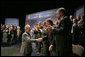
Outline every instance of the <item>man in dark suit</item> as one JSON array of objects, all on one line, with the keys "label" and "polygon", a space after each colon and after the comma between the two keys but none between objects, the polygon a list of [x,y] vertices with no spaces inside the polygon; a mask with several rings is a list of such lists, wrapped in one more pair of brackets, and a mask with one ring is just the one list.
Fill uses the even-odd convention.
[{"label": "man in dark suit", "polygon": [[17,26],[14,26],[14,41],[17,37]]},{"label": "man in dark suit", "polygon": [[42,38],[35,39],[31,39],[30,32],[30,26],[28,25],[25,26],[25,31],[22,36],[22,43],[20,52],[22,56],[31,56],[32,49],[31,42],[41,42],[42,40]]},{"label": "man in dark suit", "polygon": [[51,44],[54,37],[52,36],[54,36],[53,33],[54,35],[52,28],[53,24],[52,20],[49,19],[47,20],[46,21],[47,28],[45,30],[44,29],[42,33],[43,35],[42,36],[43,40],[42,44],[43,42],[43,56],[53,56],[54,50],[50,52],[49,53],[49,49],[48,49]]},{"label": "man in dark suit", "polygon": [[[59,24],[55,29],[54,27],[54,32],[56,33],[54,33],[56,37],[52,43],[52,45],[50,45],[49,50],[50,51],[52,51],[52,47],[55,46],[56,44],[56,54],[58,54],[58,56],[70,56],[72,51],[72,45],[71,41],[72,43],[71,34],[71,30],[72,24],[69,18],[67,17],[65,17],[65,13],[66,13],[64,8],[59,8],[57,11],[57,17],[61,20]],[[55,42],[55,45],[54,44]]]}]

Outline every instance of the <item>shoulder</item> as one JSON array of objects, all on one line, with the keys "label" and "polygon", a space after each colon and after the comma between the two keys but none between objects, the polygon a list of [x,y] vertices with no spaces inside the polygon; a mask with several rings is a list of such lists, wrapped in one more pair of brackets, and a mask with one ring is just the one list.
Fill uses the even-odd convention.
[{"label": "shoulder", "polygon": [[24,31],[23,36],[29,35],[25,32]]},{"label": "shoulder", "polygon": [[63,19],[63,21],[65,20],[69,20],[67,19],[71,20],[67,17],[69,16],[65,16]]},{"label": "shoulder", "polygon": [[71,22],[69,18],[67,17],[69,16],[65,16],[62,21],[63,22]]},{"label": "shoulder", "polygon": [[46,31],[41,32],[46,35],[47,33],[48,35],[48,30],[44,30]]}]

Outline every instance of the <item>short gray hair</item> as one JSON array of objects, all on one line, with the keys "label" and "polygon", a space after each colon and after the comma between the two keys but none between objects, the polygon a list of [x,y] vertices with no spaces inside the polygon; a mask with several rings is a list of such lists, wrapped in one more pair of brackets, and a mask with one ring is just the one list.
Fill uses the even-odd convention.
[{"label": "short gray hair", "polygon": [[25,31],[27,27],[31,28],[29,27],[31,26],[27,24],[26,26],[25,24]]},{"label": "short gray hair", "polygon": [[62,7],[60,8],[56,9],[64,15],[66,14],[66,9]]}]

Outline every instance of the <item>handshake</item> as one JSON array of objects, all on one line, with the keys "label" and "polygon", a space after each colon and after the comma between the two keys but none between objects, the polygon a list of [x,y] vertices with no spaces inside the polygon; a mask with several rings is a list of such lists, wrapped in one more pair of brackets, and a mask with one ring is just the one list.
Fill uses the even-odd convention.
[{"label": "handshake", "polygon": [[42,38],[38,38],[37,41],[38,42],[42,42],[44,40]]},{"label": "handshake", "polygon": [[[43,38],[39,38],[38,37],[37,42],[42,42],[43,40]],[[49,51],[52,51],[53,45],[50,45],[49,47]]]}]

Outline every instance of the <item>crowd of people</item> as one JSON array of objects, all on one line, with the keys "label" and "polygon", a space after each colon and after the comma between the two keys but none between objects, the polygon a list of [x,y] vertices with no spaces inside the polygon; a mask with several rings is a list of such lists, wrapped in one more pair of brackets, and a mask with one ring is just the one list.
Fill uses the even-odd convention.
[{"label": "crowd of people", "polygon": [[9,24],[5,25],[1,24],[1,45],[4,46],[9,46],[15,44],[16,44],[18,39],[20,40],[19,37],[20,39],[21,29],[20,31],[20,26],[16,26],[16,23],[15,25],[11,24],[12,25]]},{"label": "crowd of people", "polygon": [[[82,16],[80,15],[75,18],[71,15],[68,17],[64,14],[66,14],[66,12],[65,8],[60,8],[58,9],[57,9],[56,13],[57,19],[58,20],[54,21],[50,18],[47,18],[46,21],[42,22],[41,21],[32,28],[31,29],[29,24],[28,23],[25,27],[25,31],[22,35],[22,41],[21,48],[20,52],[22,56],[31,56],[32,49],[31,42],[35,42],[35,44],[34,49],[38,52],[43,56],[72,56],[73,54],[72,48],[72,44],[76,45],[80,45],[84,47],[84,16]],[[20,32],[20,27],[15,25],[16,26],[12,25],[11,26],[9,25],[1,25],[1,33],[2,43],[5,43],[3,42],[8,43],[13,42],[15,39],[20,38],[21,34],[20,36],[21,30]]]},{"label": "crowd of people", "polygon": [[[84,17],[79,15],[77,18],[73,18],[72,14],[70,17],[65,16],[66,12],[67,11],[63,8],[59,8],[56,13],[57,15],[57,19],[58,20],[54,21],[50,18],[46,19],[46,21],[42,22],[41,21],[37,24],[34,26],[35,27],[31,29],[29,24],[26,25],[25,29],[25,33],[23,33],[23,35],[21,48],[22,56],[30,56],[31,52],[31,50],[29,54],[29,48],[28,50],[27,43],[26,46],[22,43],[25,43],[28,41],[28,40],[24,40],[27,38],[29,39],[29,42],[31,39],[31,43],[33,41],[35,41],[35,45],[34,49],[39,52],[42,56],[72,56],[73,54],[72,48],[72,44],[76,45],[80,45],[84,47],[84,20],[83,22]],[[31,47],[32,46],[28,47],[31,48]],[[22,50],[23,48],[23,52]],[[29,37],[30,36],[32,37]]]},{"label": "crowd of people", "polygon": [[70,15],[70,19],[72,22],[72,31],[71,29],[72,36],[72,40],[73,44],[77,45],[78,44],[82,45],[83,47],[84,45],[84,16],[77,16],[76,19],[71,16]]}]

